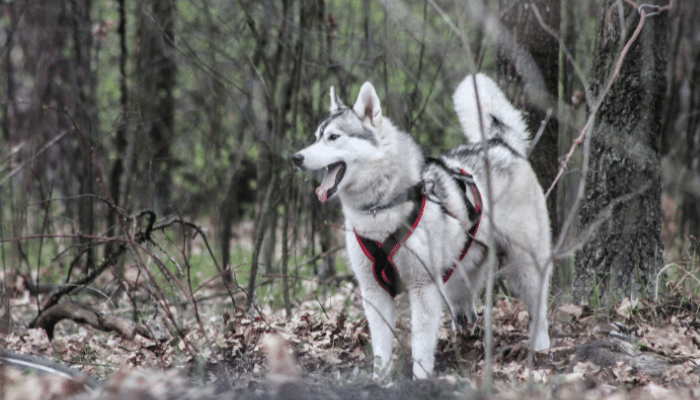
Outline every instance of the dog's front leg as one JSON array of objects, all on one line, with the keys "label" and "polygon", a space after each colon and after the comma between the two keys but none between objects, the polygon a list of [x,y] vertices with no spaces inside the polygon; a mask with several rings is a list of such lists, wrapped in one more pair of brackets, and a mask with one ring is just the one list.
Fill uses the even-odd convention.
[{"label": "dog's front leg", "polygon": [[428,378],[433,371],[439,324],[442,312],[443,301],[437,283],[430,283],[416,287],[412,287],[408,289],[411,311],[411,318],[412,336],[411,343],[413,362],[413,373],[415,378],[420,379]]},{"label": "dog's front leg", "polygon": [[370,331],[374,359],[373,368],[373,375],[374,379],[382,379],[391,371],[392,365],[392,355],[394,335],[395,317],[395,307],[394,302],[390,295],[376,284],[376,282],[371,282],[377,287],[369,288],[362,287],[363,300],[363,304]]},{"label": "dog's front leg", "polygon": [[[374,359],[373,368],[373,379],[379,379],[387,376],[392,366],[392,354],[394,337],[395,317],[395,307],[393,298],[377,282],[373,274],[373,267],[360,246],[353,229],[347,229],[346,234],[346,243],[348,253],[355,276],[359,283],[363,302],[363,306],[370,330],[371,341]],[[351,226],[347,221],[345,226]]]}]

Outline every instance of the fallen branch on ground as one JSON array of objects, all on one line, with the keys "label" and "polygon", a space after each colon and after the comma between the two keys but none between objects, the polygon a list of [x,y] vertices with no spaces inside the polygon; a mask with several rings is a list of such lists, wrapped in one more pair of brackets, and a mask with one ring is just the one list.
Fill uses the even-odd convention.
[{"label": "fallen branch on ground", "polygon": [[124,318],[108,315],[104,315],[98,311],[74,302],[64,302],[45,310],[36,321],[36,327],[41,328],[45,330],[49,339],[53,339],[54,328],[56,324],[65,319],[69,319],[75,322],[89,325],[96,329],[109,332],[113,331],[117,333],[121,336],[130,340],[134,338],[136,334],[140,335],[148,339],[157,339],[146,325],[142,323],[135,323],[132,321]]}]

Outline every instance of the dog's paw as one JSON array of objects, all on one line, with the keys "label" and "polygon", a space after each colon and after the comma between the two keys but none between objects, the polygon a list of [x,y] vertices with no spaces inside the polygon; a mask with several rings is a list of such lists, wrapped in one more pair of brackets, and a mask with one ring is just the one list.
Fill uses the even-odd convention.
[{"label": "dog's paw", "polygon": [[373,370],[372,379],[376,381],[381,382],[389,381],[393,372],[393,363],[391,359],[387,362],[385,364],[380,356],[375,356],[373,360]]},{"label": "dog's paw", "polygon": [[452,322],[454,332],[460,332],[468,328],[470,333],[470,334],[474,334],[476,327],[477,315],[475,310],[470,310],[465,314],[461,314],[456,316]]}]

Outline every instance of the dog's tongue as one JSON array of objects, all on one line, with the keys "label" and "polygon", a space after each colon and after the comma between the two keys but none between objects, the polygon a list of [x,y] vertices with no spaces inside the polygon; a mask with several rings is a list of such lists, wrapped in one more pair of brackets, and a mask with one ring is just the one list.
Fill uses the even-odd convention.
[{"label": "dog's tongue", "polygon": [[321,203],[325,203],[328,198],[328,194],[329,190],[335,186],[336,181],[336,177],[341,168],[341,165],[337,165],[337,166],[327,171],[322,182],[315,192],[318,198]]}]

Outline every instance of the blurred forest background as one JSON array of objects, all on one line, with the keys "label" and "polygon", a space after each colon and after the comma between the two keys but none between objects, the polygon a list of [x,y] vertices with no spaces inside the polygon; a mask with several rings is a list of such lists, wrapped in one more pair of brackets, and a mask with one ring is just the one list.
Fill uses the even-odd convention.
[{"label": "blurred forest background", "polygon": [[[346,103],[351,104],[364,80],[376,84],[384,114],[416,139],[430,156],[463,141],[450,99],[454,88],[466,75],[480,70],[497,79],[516,105],[524,109],[537,143],[530,157],[546,192],[566,159],[566,167],[548,197],[556,253],[553,297],[588,302],[628,293],[617,293],[610,262],[599,275],[591,274],[585,257],[580,255],[619,210],[634,200],[624,191],[591,212],[587,204],[596,195],[580,191],[589,157],[602,171],[610,168],[593,160],[598,141],[584,141],[566,156],[597,107],[603,84],[613,76],[613,66],[641,20],[632,1],[522,0],[231,0],[98,0],[8,1],[0,3],[0,259],[7,289],[11,279],[22,279],[32,293],[54,294],[38,308],[47,309],[73,290],[108,275],[95,287],[113,299],[141,288],[152,296],[190,299],[202,288],[221,290],[228,304],[285,307],[288,313],[300,297],[349,278],[343,248],[341,209],[336,201],[321,206],[313,194],[319,177],[294,172],[288,157],[308,143],[329,106],[328,89],[333,85]],[[653,186],[651,211],[638,207],[632,211],[652,228],[625,220],[625,230],[647,233],[663,241],[637,240],[645,251],[636,250],[624,274],[647,282],[635,294],[652,294],[660,270],[677,281],[697,285],[696,249],[700,223],[700,1],[675,0],[670,9],[647,8],[646,22],[622,66],[620,81],[637,67],[627,86],[610,91],[620,110],[600,108],[600,112],[625,117],[625,126],[653,129],[645,140],[652,150],[641,193]],[[662,78],[654,82],[655,101],[637,111],[632,105],[648,71]],[[587,211],[599,217],[591,229],[585,223]],[[577,293],[576,279],[589,282]],[[13,324],[4,317],[2,327],[7,330]],[[649,46],[649,36],[663,39]],[[613,51],[602,60],[606,44]],[[632,164],[626,172],[645,169]]]}]

